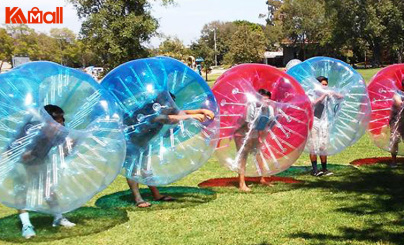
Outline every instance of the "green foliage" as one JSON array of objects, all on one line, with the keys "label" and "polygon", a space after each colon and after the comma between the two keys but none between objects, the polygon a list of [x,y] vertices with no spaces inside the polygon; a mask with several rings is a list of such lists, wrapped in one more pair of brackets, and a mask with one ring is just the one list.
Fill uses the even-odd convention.
[{"label": "green foliage", "polygon": [[279,9],[279,15],[282,19],[282,25],[284,36],[298,43],[311,42],[320,42],[324,35],[323,33],[326,29],[326,23],[324,12],[324,1],[312,0],[285,0],[281,7]]},{"label": "green foliage", "polygon": [[[150,8],[150,3],[146,0],[107,0],[103,1],[93,0],[71,0],[78,12],[80,18],[84,19],[81,30],[81,34],[85,43],[90,47],[92,52],[98,56],[98,65],[102,65],[109,70],[129,60],[145,57],[149,54],[143,44],[149,40],[156,32],[158,25],[158,21],[151,15]],[[161,0],[166,4],[173,2],[169,0]]]},{"label": "green foliage", "polygon": [[191,49],[195,57],[202,57],[205,59],[205,63],[214,64],[214,58],[215,54],[214,47],[214,32],[216,29],[216,36],[217,52],[216,52],[218,64],[222,64],[224,56],[229,50],[229,43],[234,32],[235,32],[236,28],[235,24],[231,22],[226,22],[214,21],[207,24],[205,24],[201,32],[201,36],[197,42],[191,45]]},{"label": "green foliage", "polygon": [[[218,64],[229,64],[231,65],[235,63],[260,62],[263,54],[268,45],[268,41],[265,37],[264,31],[264,27],[258,24],[245,21],[224,22],[214,21],[213,22],[206,24],[201,31],[201,36],[199,40],[191,45],[191,51],[195,57],[202,57],[205,59],[205,63],[214,65],[214,58],[215,54],[214,49],[214,33],[216,30],[216,36],[217,52],[216,52]],[[243,55],[236,52],[247,52]],[[241,38],[247,38],[244,40]]]},{"label": "green foliage", "polygon": [[[404,35],[402,31],[404,27],[404,1],[396,0],[322,0],[318,1],[314,0],[267,0],[268,11],[266,36],[272,41],[291,43],[297,47],[301,46],[304,52],[315,45],[314,55],[318,50],[323,55],[333,56],[338,58],[343,57],[349,58],[352,63],[365,60],[365,52],[372,57],[373,66],[380,66],[382,57],[393,63],[397,61],[401,62],[403,58],[404,46]],[[308,43],[313,45],[306,45]]]},{"label": "green foliage", "polygon": [[0,59],[6,61],[11,61],[12,56],[28,56],[32,60],[43,60],[56,62],[65,65],[73,67],[81,67],[85,66],[89,63],[85,57],[88,56],[88,50],[72,31],[66,28],[59,29],[55,28],[51,29],[50,35],[35,32],[35,30],[30,28],[26,25],[8,25],[6,29],[0,29],[0,41],[2,41],[2,45],[0,48]]},{"label": "green foliage", "polygon": [[275,26],[276,16],[277,13],[279,9],[282,5],[283,4],[283,0],[267,0],[266,2],[268,10],[268,13],[266,19],[267,25],[271,26]]},{"label": "green foliage", "polygon": [[0,71],[5,60],[7,62],[11,62],[11,59],[14,47],[13,46],[13,38],[8,34],[6,29],[2,28],[0,28],[0,44],[1,42],[0,49]]},{"label": "green foliage", "polygon": [[157,55],[162,55],[171,57],[180,60],[186,61],[188,57],[190,54],[190,50],[187,48],[185,46],[179,38],[175,37],[167,37],[159,46],[157,53]]},{"label": "green foliage", "polygon": [[238,25],[236,31],[232,36],[231,41],[229,45],[229,52],[226,54],[224,59],[225,63],[230,64],[251,63],[258,62],[262,62],[263,57],[266,47],[266,42],[264,33],[262,29],[258,29],[252,28],[248,25]]}]

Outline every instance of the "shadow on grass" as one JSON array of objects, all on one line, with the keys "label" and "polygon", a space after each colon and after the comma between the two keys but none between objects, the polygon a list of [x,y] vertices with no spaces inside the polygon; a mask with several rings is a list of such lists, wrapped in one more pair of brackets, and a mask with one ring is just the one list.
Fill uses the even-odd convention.
[{"label": "shadow on grass", "polygon": [[298,179],[305,181],[303,185],[299,186],[299,188],[315,189],[326,192],[335,194],[326,198],[335,198],[342,206],[334,211],[349,214],[361,216],[365,221],[364,228],[354,228],[352,224],[348,222],[344,226],[338,227],[340,235],[321,234],[318,230],[311,232],[303,232],[292,234],[292,238],[304,238],[310,243],[319,243],[324,244],[345,241],[352,241],[372,243],[377,242],[387,242],[393,244],[403,244],[404,216],[404,171],[402,167],[398,169],[391,169],[384,165],[370,165],[357,169],[344,169],[330,177],[316,178],[304,176]]},{"label": "shadow on grass", "polygon": [[[259,184],[259,178],[246,178],[246,184],[251,188],[251,192],[245,194],[276,193],[283,192],[292,190],[297,189],[304,185],[305,180],[300,178],[295,178],[302,176],[310,176],[311,171],[311,167],[303,166],[293,166],[288,169],[274,176],[268,177],[266,181],[271,182],[272,186],[268,186]],[[203,188],[207,188],[214,191],[218,193],[224,194],[241,193],[238,189],[238,177],[232,178],[224,178],[210,179],[202,182],[197,185]],[[339,171],[349,169],[354,170],[355,168],[349,165],[328,164],[328,169],[332,171],[339,172]]]},{"label": "shadow on grass", "polygon": [[[276,176],[283,177],[295,177],[301,175],[309,175],[312,169],[312,167],[310,166],[293,166],[288,169],[278,174],[276,174]],[[327,169],[333,172],[336,172],[347,169],[353,169],[353,167],[349,165],[333,164],[327,164]]]},{"label": "shadow on grass", "polygon": [[[357,166],[362,166],[378,164],[384,164],[388,165],[392,163],[392,158],[390,157],[372,157],[374,158],[369,158],[357,159],[351,162],[350,164]],[[403,165],[404,163],[404,158],[400,157],[401,158],[397,158],[397,162],[399,165]]]},{"label": "shadow on grass", "polygon": [[169,202],[154,201],[151,193],[148,188],[139,189],[144,200],[149,202],[153,205],[149,208],[137,208],[134,202],[134,198],[130,190],[124,191],[119,192],[99,198],[96,202],[96,206],[103,208],[115,208],[129,210],[143,211],[147,211],[167,209],[174,209],[190,207],[206,203],[216,199],[217,197],[215,192],[211,190],[192,187],[173,186],[171,187],[158,187],[159,190],[162,195],[168,195],[173,197],[177,200]]},{"label": "shadow on grass", "polygon": [[21,236],[21,223],[17,214],[8,216],[0,219],[0,241],[4,241],[20,243],[28,242],[38,242],[53,241],[71,237],[85,236],[101,232],[128,221],[128,217],[126,212],[122,210],[108,210],[90,207],[83,207],[65,215],[68,219],[76,224],[76,226],[72,228],[52,227],[53,216],[32,212],[30,212],[31,223],[34,225],[37,236],[28,240],[27,240]]}]

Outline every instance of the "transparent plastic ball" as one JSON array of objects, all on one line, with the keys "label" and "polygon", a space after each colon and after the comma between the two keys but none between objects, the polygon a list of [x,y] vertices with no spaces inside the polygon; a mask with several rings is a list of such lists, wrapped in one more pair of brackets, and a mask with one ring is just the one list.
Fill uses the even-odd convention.
[{"label": "transparent plastic ball", "polygon": [[[306,151],[317,155],[333,155],[352,145],[361,138],[366,131],[370,118],[370,112],[371,108],[366,86],[362,76],[347,64],[339,60],[326,57],[314,57],[292,67],[287,73],[292,76],[301,84],[312,103],[314,115],[313,127],[310,134],[306,148]],[[324,79],[328,80],[328,84],[320,80]]]},{"label": "transparent plastic ball", "polygon": [[215,154],[221,163],[233,171],[251,176],[269,176],[285,170],[291,166],[299,157],[304,149],[311,124],[312,116],[311,104],[303,89],[294,78],[271,66],[258,64],[244,64],[232,68],[226,72],[217,80],[212,89],[215,96],[220,106],[220,133],[218,146]]},{"label": "transparent plastic ball", "polygon": [[378,72],[372,79],[368,86],[368,90],[372,108],[371,119],[369,125],[369,131],[375,144],[380,148],[386,151],[400,155],[404,155],[403,139],[404,135],[404,108],[402,103],[404,99],[404,64],[395,64],[387,67]]},{"label": "transparent plastic ball", "polygon": [[20,66],[0,76],[0,201],[7,206],[19,209],[30,210],[53,214],[65,213],[80,207],[93,197],[97,193],[105,188],[115,179],[121,168],[126,148],[124,135],[121,129],[122,125],[122,116],[118,106],[108,92],[89,76],[79,71],[49,62],[32,62]]},{"label": "transparent plastic ball", "polygon": [[[112,71],[102,80],[101,85],[108,89],[118,101],[124,111],[124,123],[126,127],[127,153],[124,168],[123,175],[140,183],[153,186],[165,185],[176,181],[201,167],[210,157],[216,147],[219,124],[218,108],[215,97],[206,82],[196,73],[184,64],[174,59],[166,57],[156,57],[131,61],[116,68]],[[199,114],[209,111],[214,115],[207,116],[203,114],[203,120],[199,121],[191,118],[191,113]]]},{"label": "transparent plastic ball", "polygon": [[285,69],[286,67],[286,71],[290,70],[292,67],[302,62],[301,60],[297,59],[293,59],[291,60],[287,63]]}]

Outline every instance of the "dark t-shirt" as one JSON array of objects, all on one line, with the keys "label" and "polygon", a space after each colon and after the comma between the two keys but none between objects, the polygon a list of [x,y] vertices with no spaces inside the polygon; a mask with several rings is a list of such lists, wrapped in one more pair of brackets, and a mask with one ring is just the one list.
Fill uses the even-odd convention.
[{"label": "dark t-shirt", "polygon": [[168,115],[177,115],[180,111],[174,107],[168,107],[166,108],[162,107],[158,112],[153,108],[156,103],[148,103],[141,108],[137,110],[130,116],[126,114],[124,120],[124,124],[129,127],[126,134],[129,140],[134,144],[140,147],[145,147],[149,143],[151,139],[157,135],[164,126],[165,123],[168,119]]},{"label": "dark t-shirt", "polygon": [[317,103],[314,107],[314,116],[319,119],[320,119],[323,113],[325,107],[323,103],[324,102],[321,102]]},{"label": "dark t-shirt", "polygon": [[28,121],[19,131],[19,133],[9,148],[13,148],[21,144],[26,144],[23,155],[30,151],[30,156],[29,160],[24,161],[20,161],[27,164],[38,164],[42,162],[49,153],[51,149],[55,146],[62,144],[67,136],[67,132],[60,131],[55,128],[43,126],[40,126],[41,122],[37,121]]}]

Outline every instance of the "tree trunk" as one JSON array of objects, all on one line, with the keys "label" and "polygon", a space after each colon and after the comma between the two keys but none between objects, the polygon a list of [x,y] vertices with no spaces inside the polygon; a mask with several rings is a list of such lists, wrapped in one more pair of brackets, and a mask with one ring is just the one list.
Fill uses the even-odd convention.
[{"label": "tree trunk", "polygon": [[402,63],[403,57],[403,48],[401,47],[397,50],[398,62],[398,63]]},{"label": "tree trunk", "polygon": [[373,50],[372,65],[374,67],[381,67],[381,48],[379,40],[374,40]]}]

